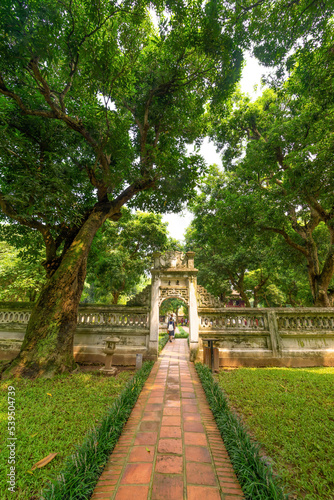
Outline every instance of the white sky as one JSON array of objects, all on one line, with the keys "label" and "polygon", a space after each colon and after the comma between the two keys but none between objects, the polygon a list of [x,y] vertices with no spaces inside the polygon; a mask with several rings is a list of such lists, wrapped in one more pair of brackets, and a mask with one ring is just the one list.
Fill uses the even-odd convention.
[{"label": "white sky", "polygon": [[[254,99],[258,97],[261,93],[261,78],[263,74],[268,74],[269,70],[259,65],[256,59],[249,56],[246,56],[246,65],[243,70],[242,74],[242,78],[240,82],[242,92],[247,93]],[[168,214],[163,216],[163,221],[169,223],[168,229],[170,236],[179,240],[183,240],[186,228],[189,226],[192,216],[186,209],[183,214]],[[214,163],[221,166],[221,160],[219,155],[216,151],[215,145],[205,138],[201,149],[201,153],[206,161],[209,165]],[[257,91],[253,90],[255,85],[257,85]]]}]

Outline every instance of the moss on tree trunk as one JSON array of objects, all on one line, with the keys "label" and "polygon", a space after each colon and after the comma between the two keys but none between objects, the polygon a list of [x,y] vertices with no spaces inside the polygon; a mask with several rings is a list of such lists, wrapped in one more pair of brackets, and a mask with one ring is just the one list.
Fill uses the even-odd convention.
[{"label": "moss on tree trunk", "polygon": [[86,273],[86,262],[83,261],[78,272],[74,277],[69,273],[56,280],[51,278],[44,287],[37,303],[32,312],[20,353],[3,375],[3,379],[13,376],[29,378],[42,377],[50,377],[66,371],[72,371],[75,365],[73,355],[73,340],[77,322],[78,307],[80,300]]},{"label": "moss on tree trunk", "polygon": [[86,266],[87,258],[91,244],[96,232],[105,220],[107,214],[93,213],[83,225],[67,251],[59,262],[59,266],[47,281],[32,312],[27,328],[26,334],[19,354],[11,363],[2,375],[3,380],[12,376],[29,378],[44,377],[51,377],[59,373],[73,370],[75,364],[73,356],[73,341],[77,323],[78,308],[86,275]]}]

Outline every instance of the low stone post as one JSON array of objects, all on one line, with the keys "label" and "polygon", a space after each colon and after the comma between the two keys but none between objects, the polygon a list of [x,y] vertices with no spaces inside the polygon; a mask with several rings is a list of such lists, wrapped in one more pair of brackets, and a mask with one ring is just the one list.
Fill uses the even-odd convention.
[{"label": "low stone post", "polygon": [[136,357],[136,371],[140,370],[142,368],[143,356],[143,355],[139,353],[139,355],[137,352]]},{"label": "low stone post", "polygon": [[281,340],[279,335],[278,328],[276,313],[270,310],[267,314],[268,321],[268,325],[271,342],[273,355],[275,357],[280,357],[281,355]]},{"label": "low stone post", "polygon": [[158,354],[159,338],[159,294],[160,280],[157,274],[152,273],[151,298],[150,323],[149,351],[150,355],[157,358]]}]

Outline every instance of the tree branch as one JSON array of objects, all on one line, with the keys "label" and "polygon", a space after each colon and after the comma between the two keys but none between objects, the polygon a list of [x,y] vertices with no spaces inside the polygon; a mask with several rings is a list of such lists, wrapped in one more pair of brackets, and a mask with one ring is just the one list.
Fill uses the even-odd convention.
[{"label": "tree branch", "polygon": [[263,230],[268,230],[274,232],[278,234],[281,234],[289,245],[297,250],[307,257],[308,253],[306,249],[302,246],[294,242],[290,236],[283,230],[278,229],[273,227],[261,226]]},{"label": "tree branch", "polygon": [[8,201],[6,200],[4,195],[0,192],[0,207],[5,215],[14,220],[18,222],[22,225],[29,227],[29,228],[38,230],[42,235],[45,243],[46,249],[46,256],[47,260],[48,260],[54,257],[56,253],[56,247],[54,239],[51,234],[49,227],[45,225],[38,221],[31,219],[30,220],[20,216]]}]

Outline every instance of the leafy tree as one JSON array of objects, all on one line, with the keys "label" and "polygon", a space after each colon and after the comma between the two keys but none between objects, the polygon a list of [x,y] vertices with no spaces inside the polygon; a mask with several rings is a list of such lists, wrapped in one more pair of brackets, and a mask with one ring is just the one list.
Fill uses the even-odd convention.
[{"label": "leafy tree", "polygon": [[[94,236],[106,220],[118,220],[122,206],[127,204],[143,210],[176,211],[192,193],[198,175],[204,166],[198,155],[188,155],[185,146],[205,133],[202,120],[205,104],[210,101],[217,103],[228,95],[239,76],[242,62],[241,47],[250,43],[243,26],[249,15],[259,16],[258,8],[281,14],[280,26],[286,22],[292,37],[322,28],[329,15],[329,8],[321,8],[322,2],[277,2],[278,11],[269,0],[251,3],[208,1],[203,8],[202,2],[155,1],[160,27],[153,27],[147,8],[148,2],[141,0],[93,0],[89,2],[49,0],[23,1],[3,0],[0,21],[1,50],[0,55],[0,205],[4,219],[40,232],[45,243],[47,282],[32,313],[20,354],[5,375],[40,376],[71,369],[73,365],[72,349],[78,305],[84,284],[87,258]],[[274,47],[267,46],[272,54],[283,48],[275,41],[275,36],[269,38]],[[295,24],[299,15],[303,21]],[[253,39],[259,40],[258,32]]]},{"label": "leafy tree", "polygon": [[194,218],[187,232],[186,242],[187,246],[196,252],[196,266],[199,267],[198,281],[212,293],[225,301],[232,288],[238,291],[245,302],[246,306],[250,307],[250,299],[254,299],[254,305],[258,305],[258,298],[261,288],[267,284],[272,272],[271,259],[272,250],[274,245],[274,238],[265,237],[260,233],[252,230],[252,218],[247,206],[240,197],[237,191],[230,190],[230,175],[221,172],[215,167],[211,167],[211,173],[203,181],[201,185],[201,193],[191,201],[191,209],[194,214]]},{"label": "leafy tree", "polygon": [[45,272],[40,264],[41,254],[37,260],[28,257],[14,247],[9,245],[6,241],[0,241],[0,301],[35,301],[45,281]]},{"label": "leafy tree", "polygon": [[243,33],[242,39],[245,46],[250,47],[254,56],[263,64],[267,66],[275,66],[278,71],[278,77],[281,78],[292,53],[300,50],[306,54],[322,44],[328,23],[332,19],[334,6],[332,1],[312,0],[277,0],[273,1],[263,0],[244,0],[240,2],[228,2],[234,6],[232,15],[239,33]]},{"label": "leafy tree", "polygon": [[[256,102],[238,94],[228,103],[213,127],[213,135],[219,147],[224,150],[223,156],[225,168],[232,173],[229,189],[238,194],[258,229],[280,235],[289,246],[302,255],[307,268],[309,282],[314,304],[320,306],[330,306],[330,298],[328,292],[334,272],[334,212],[332,154],[334,144],[332,135],[334,102],[332,88],[328,87],[326,95],[318,91],[317,84],[321,78],[326,80],[333,77],[333,38],[329,31],[325,47],[315,49],[311,54],[301,56],[291,76],[280,91],[266,90]],[[246,154],[243,158],[246,143]]]},{"label": "leafy tree", "polygon": [[145,2],[117,1],[68,2],[52,1],[21,2],[5,0],[0,21],[1,45],[0,69],[1,149],[0,205],[4,219],[40,232],[45,243],[47,282],[32,313],[20,354],[5,375],[40,376],[71,369],[73,365],[72,349],[78,306],[86,275],[86,261],[94,236],[106,220],[118,220],[122,206],[128,204],[146,210],[177,211],[193,190],[198,174],[204,166],[200,156],[187,154],[186,145],[204,133],[201,119],[207,100],[225,96],[240,74],[242,57],[231,32],[223,31],[213,12],[207,12],[194,2],[182,5],[171,1],[169,12],[158,2],[159,28],[153,26]]},{"label": "leafy tree", "polygon": [[151,265],[151,256],[153,251],[164,251],[168,244],[167,223],[162,223],[162,216],[158,214],[138,212],[134,215],[128,210],[122,208],[122,218],[117,222],[108,221],[98,232],[94,240],[88,260],[87,280],[94,293],[93,301],[110,301],[109,296],[112,296],[112,303],[117,304],[121,295],[128,295],[134,290],[144,274],[149,272]]},{"label": "leafy tree", "polygon": [[[246,305],[274,307],[285,305],[312,305],[312,298],[308,283],[306,266],[302,255],[292,247],[287,247],[285,242],[278,234],[265,232],[256,222],[256,210],[255,203],[251,196],[243,196],[240,181],[234,173],[222,173],[215,167],[211,167],[211,173],[201,182],[201,192],[192,200],[191,207],[194,214],[194,219],[187,231],[186,246],[196,252],[196,265],[199,269],[198,282],[226,303],[232,289],[237,290],[242,297]],[[324,225],[320,224],[314,233],[320,254],[323,258],[327,251]]]}]

